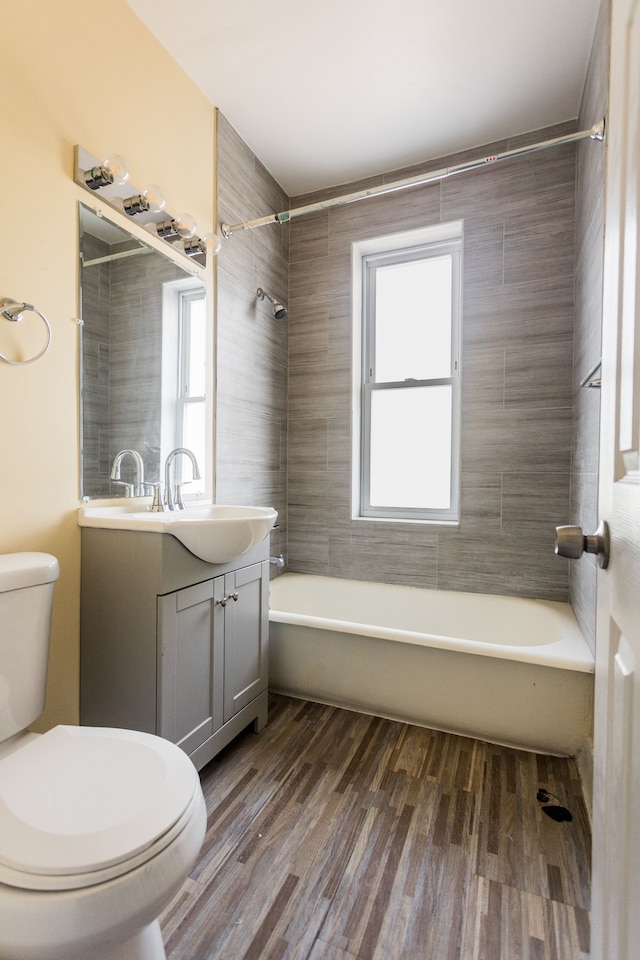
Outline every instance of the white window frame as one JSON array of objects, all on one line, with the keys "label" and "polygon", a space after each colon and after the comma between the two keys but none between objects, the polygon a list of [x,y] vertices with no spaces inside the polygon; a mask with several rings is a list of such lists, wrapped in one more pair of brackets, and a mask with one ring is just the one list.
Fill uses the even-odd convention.
[{"label": "white window frame", "polygon": [[[191,301],[206,299],[206,291],[201,282],[190,277],[163,283],[162,334],[162,393],[160,462],[164,463],[169,452],[177,447],[183,446],[184,406],[189,403],[204,404],[206,420],[207,394],[190,396],[186,387],[188,364],[189,334],[189,305]],[[204,489],[204,480],[189,483],[188,496],[200,495]],[[182,482],[182,471],[185,464],[184,458],[178,458],[174,466],[176,482]],[[203,475],[203,464],[199,464]]]},{"label": "white window frame", "polygon": [[[448,223],[354,243],[352,247],[353,295],[353,375],[352,398],[353,413],[352,486],[352,515],[355,519],[450,524],[457,524],[459,520],[460,462],[461,330],[462,221]],[[448,509],[426,509],[422,507],[372,506],[369,501],[369,420],[371,395],[374,390],[423,388],[447,384],[452,386],[451,468],[450,505]],[[441,256],[445,252],[452,255],[451,377],[441,379],[392,382],[375,382],[374,306],[371,290],[376,267],[427,257]]]},{"label": "white window frame", "polygon": [[180,293],[178,297],[179,306],[178,317],[178,367],[177,390],[177,416],[176,421],[177,427],[176,446],[184,446],[184,432],[185,409],[188,404],[204,405],[206,401],[206,394],[192,394],[189,382],[190,355],[192,350],[191,319],[191,304],[196,301],[205,301],[204,290],[191,288]]}]

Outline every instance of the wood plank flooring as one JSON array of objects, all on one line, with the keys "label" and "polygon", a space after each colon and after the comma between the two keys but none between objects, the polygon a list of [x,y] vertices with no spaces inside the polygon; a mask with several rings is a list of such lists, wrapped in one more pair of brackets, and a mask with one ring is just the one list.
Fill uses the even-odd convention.
[{"label": "wood plank flooring", "polygon": [[[589,893],[590,831],[575,762],[537,755],[282,696],[272,696],[269,725],[258,735],[246,731],[201,772],[208,811],[208,829],[199,861],[185,885],[161,918],[168,960],[532,960],[587,960],[589,948]],[[572,812],[572,822],[556,822],[546,815],[536,795],[541,788],[553,795],[547,806],[561,806]]]}]

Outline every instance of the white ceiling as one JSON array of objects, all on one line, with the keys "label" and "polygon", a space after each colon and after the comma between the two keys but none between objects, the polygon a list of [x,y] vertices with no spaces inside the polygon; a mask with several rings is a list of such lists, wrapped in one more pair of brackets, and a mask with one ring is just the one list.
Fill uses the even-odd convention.
[{"label": "white ceiling", "polygon": [[300,0],[127,0],[130,6],[238,132],[290,197],[463,150],[577,117],[600,0],[324,0],[313,4]]}]

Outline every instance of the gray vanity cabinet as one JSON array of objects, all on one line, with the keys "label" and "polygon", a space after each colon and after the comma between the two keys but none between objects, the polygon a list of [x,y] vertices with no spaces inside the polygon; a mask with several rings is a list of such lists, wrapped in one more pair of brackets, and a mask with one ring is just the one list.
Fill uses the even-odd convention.
[{"label": "gray vanity cabinet", "polygon": [[158,598],[158,646],[159,672],[158,733],[180,746],[189,754],[206,742],[223,724],[224,672],[224,613],[222,607],[215,607],[214,587],[224,583],[224,576]]},{"label": "gray vanity cabinet", "polygon": [[158,722],[160,735],[178,744],[189,754],[204,745],[222,726],[251,704],[267,686],[268,572],[258,563],[158,598],[158,637],[159,687]]},{"label": "gray vanity cabinet", "polygon": [[81,724],[130,728],[158,734],[180,745],[200,769],[250,723],[258,732],[267,721],[268,675],[268,615],[269,583],[268,540],[245,556],[226,564],[208,564],[194,556],[174,538],[167,535],[117,530],[82,528],[81,654],[80,715]]}]

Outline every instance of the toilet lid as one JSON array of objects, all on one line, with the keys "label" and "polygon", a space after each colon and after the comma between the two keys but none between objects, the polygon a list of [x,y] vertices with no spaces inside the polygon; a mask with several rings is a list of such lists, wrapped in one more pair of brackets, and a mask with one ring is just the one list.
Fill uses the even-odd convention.
[{"label": "toilet lid", "polygon": [[138,732],[104,728],[58,726],[0,761],[0,865],[25,873],[51,877],[91,873],[130,859],[152,845],[182,817],[193,797],[198,780],[194,764],[180,748],[162,738]]}]

